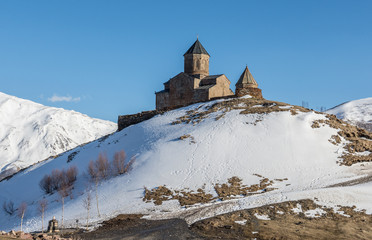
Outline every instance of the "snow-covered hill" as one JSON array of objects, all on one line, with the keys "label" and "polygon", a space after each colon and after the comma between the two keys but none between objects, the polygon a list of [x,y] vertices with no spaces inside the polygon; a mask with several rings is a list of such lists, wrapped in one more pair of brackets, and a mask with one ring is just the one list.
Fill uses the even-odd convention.
[{"label": "snow-covered hill", "polygon": [[6,176],[22,168],[24,168],[37,162],[71,149],[81,144],[95,140],[116,130],[116,124],[112,122],[91,118],[83,114],[58,108],[49,107],[2,93],[0,93],[0,180]]},{"label": "snow-covered hill", "polygon": [[[83,206],[83,201],[90,191],[94,197],[94,184],[89,183],[86,172],[90,161],[96,159],[100,153],[106,153],[111,160],[116,152],[124,150],[129,158],[135,156],[132,172],[114,177],[100,183],[98,187],[98,195],[101,217],[98,217],[94,199],[90,213],[91,221],[98,221],[109,218],[120,213],[136,213],[149,214],[148,218],[182,217],[189,223],[221,213],[273,203],[306,198],[316,199],[317,203],[329,206],[344,205],[356,205],[358,209],[364,208],[368,213],[372,213],[371,183],[347,187],[329,187],[332,185],[346,182],[355,183],[372,174],[372,149],[368,147],[372,139],[366,132],[343,123],[331,116],[276,102],[252,100],[247,98],[214,101],[196,104],[164,113],[144,122],[128,127],[108,137],[71,150],[54,159],[37,164],[5,181],[0,182],[0,203],[13,201],[16,207],[24,200],[29,205],[25,219],[25,229],[29,231],[41,228],[41,220],[37,210],[37,202],[44,198],[49,202],[46,219],[50,219],[54,216],[61,220],[62,209],[57,192],[47,196],[39,187],[40,180],[55,169],[66,169],[71,166],[76,166],[79,171],[73,192],[73,198],[65,199],[64,225],[76,224],[76,218],[86,222],[86,211]],[[165,196],[161,205],[143,201],[145,187],[152,191],[168,189],[181,200],[187,198],[187,194],[200,193],[210,198],[206,203],[196,204],[190,207],[182,207],[177,199],[167,201],[171,196]],[[244,195],[221,197],[216,190],[218,186],[225,187],[230,184],[221,186],[234,176],[240,178],[246,186],[239,190],[249,191]],[[8,230],[19,227],[19,220],[15,215],[9,216],[0,211],[0,229]],[[361,148],[355,140],[361,140],[365,148]],[[360,152],[348,153],[357,147]],[[349,166],[345,166],[346,159],[351,160]],[[364,162],[358,164],[359,156]],[[165,188],[155,188],[165,184]],[[356,162],[350,156],[357,157]],[[159,195],[170,193],[165,191]]]},{"label": "snow-covered hill", "polygon": [[337,116],[339,118],[350,123],[355,124],[368,130],[372,132],[372,98],[364,98],[366,99],[361,99],[348,102],[341,104],[327,111],[327,113],[333,114]]}]

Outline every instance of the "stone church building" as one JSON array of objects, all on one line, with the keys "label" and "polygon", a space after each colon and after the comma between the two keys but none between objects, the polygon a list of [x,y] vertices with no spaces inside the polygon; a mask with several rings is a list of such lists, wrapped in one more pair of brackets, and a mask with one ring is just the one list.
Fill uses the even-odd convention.
[{"label": "stone church building", "polygon": [[187,51],[184,55],[184,71],[164,83],[164,90],[156,92],[156,110],[147,111],[131,115],[123,115],[118,117],[118,131],[130,126],[151,118],[156,115],[165,111],[199,102],[203,102],[218,98],[227,97],[240,97],[245,95],[249,95],[257,99],[262,99],[262,93],[247,66],[235,85],[236,89],[235,94],[230,88],[230,80],[224,74],[214,75],[209,75],[209,54],[198,40],[196,41]]},{"label": "stone church building", "polygon": [[[224,74],[214,75],[209,75],[209,54],[202,45],[198,39],[187,51],[184,55],[184,71],[164,83],[164,90],[156,92],[156,110],[163,110],[172,109],[199,102],[207,101],[212,99],[231,96],[235,96],[234,92],[230,88],[230,81]],[[248,94],[256,98],[262,98],[262,93],[247,66],[236,85],[236,96],[241,96]]]}]

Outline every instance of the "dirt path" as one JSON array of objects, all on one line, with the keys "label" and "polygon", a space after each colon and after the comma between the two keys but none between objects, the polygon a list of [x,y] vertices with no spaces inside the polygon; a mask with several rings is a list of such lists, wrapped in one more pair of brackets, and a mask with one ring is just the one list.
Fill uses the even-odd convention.
[{"label": "dirt path", "polygon": [[348,181],[347,181],[340,183],[328,186],[329,187],[340,187],[351,186],[364,183],[371,182],[372,180],[372,174],[370,174],[367,176],[356,179]]},{"label": "dirt path", "polygon": [[198,234],[193,232],[189,229],[187,224],[184,220],[178,219],[156,220],[149,220],[141,219],[142,215],[119,215],[119,216],[103,223],[103,225],[93,232],[78,234],[74,236],[74,239],[82,239],[93,240],[97,239],[108,240],[120,240],[118,239],[129,240],[142,239],[151,240],[172,239],[176,240],[193,239],[197,240],[200,239],[205,239]]}]

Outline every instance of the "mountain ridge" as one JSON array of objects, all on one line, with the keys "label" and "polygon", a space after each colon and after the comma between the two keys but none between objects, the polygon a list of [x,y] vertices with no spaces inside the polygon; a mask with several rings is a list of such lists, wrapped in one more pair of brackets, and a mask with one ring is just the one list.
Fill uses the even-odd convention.
[{"label": "mountain ridge", "polygon": [[117,124],[107,121],[91,118],[86,115],[71,110],[67,110],[60,108],[48,107],[38,103],[8,95],[4,93],[0,93],[0,160],[0,179],[10,175],[20,169],[24,168],[44,159],[54,156],[71,149],[81,144],[91,141],[115,131]]},{"label": "mountain ridge", "polygon": [[336,115],[338,118],[350,123],[354,124],[367,130],[372,132],[372,98],[364,98],[346,102],[338,105],[326,111],[328,113]]}]

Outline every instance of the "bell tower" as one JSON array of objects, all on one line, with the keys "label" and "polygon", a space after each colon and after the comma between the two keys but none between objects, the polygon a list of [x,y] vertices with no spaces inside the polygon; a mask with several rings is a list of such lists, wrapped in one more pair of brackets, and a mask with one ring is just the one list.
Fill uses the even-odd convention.
[{"label": "bell tower", "polygon": [[254,79],[247,66],[246,67],[235,86],[236,86],[236,90],[235,94],[238,98],[245,95],[249,95],[257,99],[263,99],[262,92],[263,91],[259,88],[257,83],[255,79]]},{"label": "bell tower", "polygon": [[208,53],[199,41],[198,38],[195,42],[188,50],[184,55],[184,72],[190,75],[201,75],[208,76],[209,74],[209,60],[210,56]]}]

